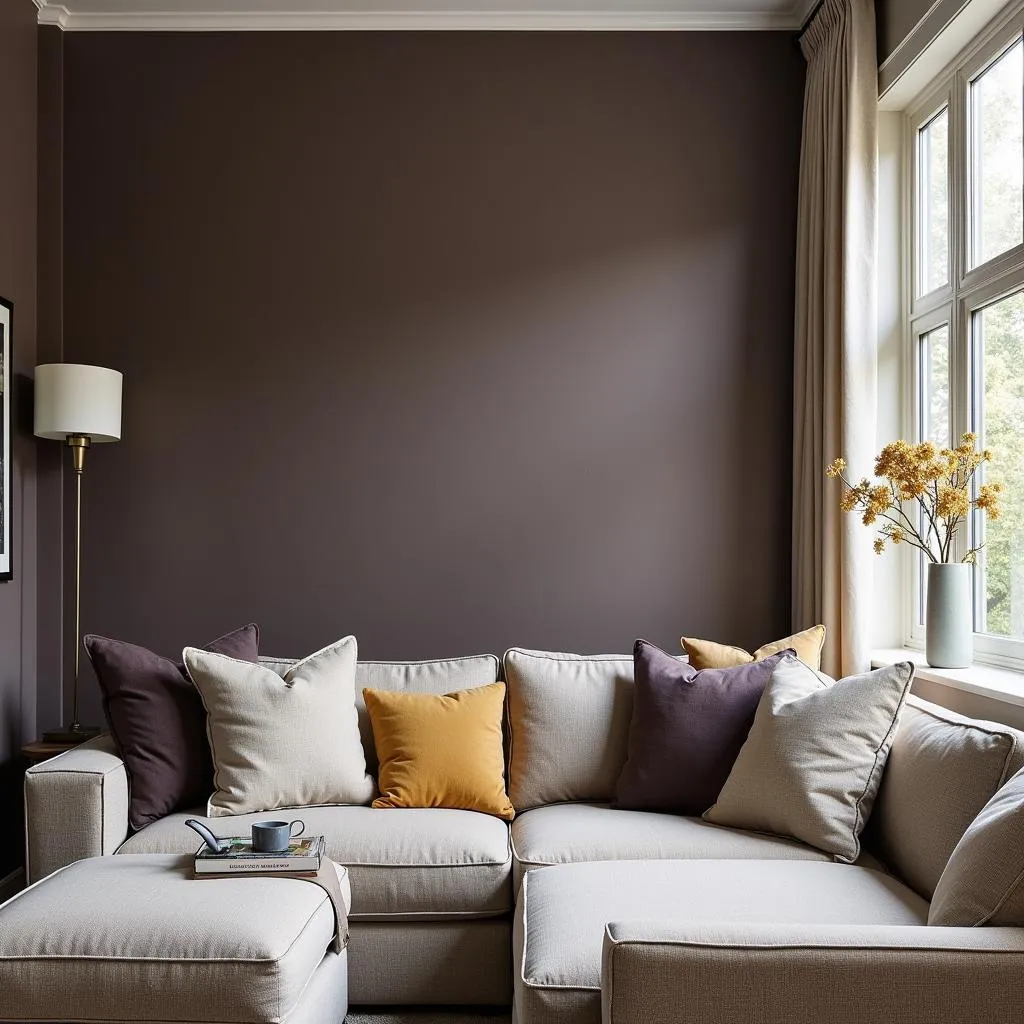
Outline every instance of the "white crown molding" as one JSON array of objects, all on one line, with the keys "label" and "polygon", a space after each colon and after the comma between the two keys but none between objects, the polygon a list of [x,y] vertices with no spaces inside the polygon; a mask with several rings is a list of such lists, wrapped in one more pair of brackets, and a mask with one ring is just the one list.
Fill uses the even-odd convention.
[{"label": "white crown molding", "polygon": [[64,5],[35,0],[40,7],[38,22],[68,31],[703,31],[797,30],[815,0],[802,0],[790,11],[766,12],[706,11],[702,12],[560,11],[506,12],[469,11],[219,12],[139,12],[97,13],[70,11]]},{"label": "white crown molding", "polygon": [[60,4],[53,4],[45,0],[35,0],[39,12],[37,19],[39,25],[55,26],[65,30],[71,17],[70,13],[66,7]]}]

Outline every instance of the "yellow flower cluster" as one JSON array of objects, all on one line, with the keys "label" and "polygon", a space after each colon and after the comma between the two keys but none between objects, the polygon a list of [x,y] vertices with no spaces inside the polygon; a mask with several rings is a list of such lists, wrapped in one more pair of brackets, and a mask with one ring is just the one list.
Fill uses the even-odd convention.
[{"label": "yellow flower cluster", "polygon": [[876,460],[874,470],[876,475],[889,479],[902,500],[907,501],[923,496],[930,485],[946,474],[948,464],[944,452],[940,453],[930,441],[915,445],[899,440],[885,446]]},{"label": "yellow flower cluster", "polygon": [[944,486],[939,489],[935,503],[935,508],[937,515],[948,521],[962,518],[967,515],[970,507],[970,500],[966,488]]},{"label": "yellow flower cluster", "polygon": [[[840,508],[845,512],[858,512],[864,524],[871,527],[883,519],[873,546],[877,553],[883,553],[887,540],[894,544],[906,543],[921,550],[932,560],[942,562],[950,560],[954,534],[973,508],[981,510],[992,521],[1000,516],[999,498],[1004,486],[999,483],[985,483],[978,488],[977,497],[971,499],[973,477],[980,466],[992,460],[991,450],[977,450],[975,433],[965,433],[956,447],[940,448],[928,441],[913,444],[899,440],[886,445],[876,459],[873,472],[885,482],[874,483],[866,478],[851,484],[844,476],[846,461],[838,457],[826,469],[826,477],[840,480],[845,486],[840,499]],[[917,522],[904,511],[903,502],[915,502],[921,512]],[[978,549],[974,547],[964,559],[972,561]]]},{"label": "yellow flower cluster", "polygon": [[1003,490],[1003,483],[982,484],[977,498],[973,502],[975,507],[984,511],[987,519],[992,520],[998,519],[1000,515],[999,496]]}]

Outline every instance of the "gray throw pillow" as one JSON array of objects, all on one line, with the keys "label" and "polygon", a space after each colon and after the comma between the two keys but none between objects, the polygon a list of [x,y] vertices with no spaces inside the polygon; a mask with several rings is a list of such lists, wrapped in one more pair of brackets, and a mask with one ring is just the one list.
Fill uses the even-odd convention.
[{"label": "gray throw pillow", "polygon": [[703,815],[706,820],[717,824],[793,837],[832,855],[838,860],[853,863],[860,854],[859,836],[869,816],[901,712],[910,688],[915,666],[907,662],[836,681],[788,655],[775,668],[758,705],[752,727],[716,803]]},{"label": "gray throw pillow", "polygon": [[954,850],[939,880],[929,910],[928,925],[968,927],[988,924],[998,926],[1024,927],[1024,768],[1007,782],[988,802],[968,829]]}]

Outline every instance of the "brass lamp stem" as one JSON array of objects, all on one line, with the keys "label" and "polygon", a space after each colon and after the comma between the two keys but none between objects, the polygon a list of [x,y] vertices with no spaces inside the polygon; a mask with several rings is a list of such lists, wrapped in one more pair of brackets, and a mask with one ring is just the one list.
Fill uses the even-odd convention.
[{"label": "brass lamp stem", "polygon": [[73,697],[73,717],[71,727],[73,733],[81,730],[79,719],[79,684],[81,639],[80,624],[81,539],[81,509],[82,479],[86,452],[90,445],[90,437],[81,435],[67,435],[67,444],[72,449],[76,486],[75,525],[75,631]]}]

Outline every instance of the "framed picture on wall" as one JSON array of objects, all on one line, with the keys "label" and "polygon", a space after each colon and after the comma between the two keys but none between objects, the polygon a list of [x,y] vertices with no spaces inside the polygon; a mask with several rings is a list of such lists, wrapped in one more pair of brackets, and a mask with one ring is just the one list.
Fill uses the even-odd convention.
[{"label": "framed picture on wall", "polygon": [[12,505],[11,470],[12,406],[12,342],[13,304],[0,297],[0,581],[12,580],[13,569],[12,548]]}]

